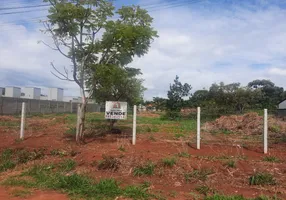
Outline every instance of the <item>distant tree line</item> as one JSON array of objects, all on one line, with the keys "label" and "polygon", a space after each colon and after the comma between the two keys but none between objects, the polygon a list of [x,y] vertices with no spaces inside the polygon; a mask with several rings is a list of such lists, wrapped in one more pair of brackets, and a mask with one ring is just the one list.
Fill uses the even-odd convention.
[{"label": "distant tree line", "polygon": [[276,109],[278,104],[286,98],[286,91],[284,91],[283,87],[276,86],[271,80],[255,80],[250,82],[245,86],[243,86],[239,83],[234,83],[226,84],[223,82],[212,84],[209,89],[196,90],[192,95],[191,91],[192,87],[187,83],[183,84],[179,81],[179,77],[177,75],[173,84],[170,84],[170,88],[167,95],[167,99],[158,97],[154,97],[152,103],[157,110],[165,110],[170,113],[179,112],[183,108],[192,108],[201,107],[209,112],[222,113],[242,113],[247,110],[253,110],[266,108],[272,110]]}]

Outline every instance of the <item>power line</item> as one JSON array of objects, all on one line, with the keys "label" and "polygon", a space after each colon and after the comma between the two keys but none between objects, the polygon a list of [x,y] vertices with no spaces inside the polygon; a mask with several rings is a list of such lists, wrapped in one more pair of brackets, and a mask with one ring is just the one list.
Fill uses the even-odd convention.
[{"label": "power line", "polygon": [[[183,6],[188,5],[199,3],[204,1],[206,0],[182,0],[184,1],[177,0],[173,0],[171,4],[170,1],[166,5],[166,1],[165,3],[155,4],[149,4],[149,6],[145,7],[141,7],[148,10],[148,12],[154,12],[167,9],[179,7]],[[34,20],[38,18],[39,20],[38,23],[41,20],[46,20],[44,19],[39,19],[46,16],[41,16],[41,17],[33,18],[25,20],[26,21],[24,22],[32,20],[30,21],[33,23],[37,22],[38,21]],[[40,10],[29,10],[25,11],[13,12],[13,14],[15,14],[27,12],[42,11]],[[0,27],[6,25],[5,23],[1,24],[0,23]],[[17,22],[20,20],[16,20],[13,22]],[[6,22],[8,26],[10,22]],[[43,9],[41,10],[45,10],[47,9]],[[2,14],[4,13],[0,13],[0,15]],[[138,5],[141,6],[143,5]]]},{"label": "power line", "polygon": [[17,14],[22,13],[34,12],[43,11],[47,11],[47,9],[37,9],[35,10],[28,10],[22,11],[12,12],[0,13],[0,16],[3,15]]},{"label": "power line", "polygon": [[23,6],[9,7],[0,8],[0,11],[6,10],[10,10],[21,9],[31,8],[46,7],[51,5],[49,4],[39,4],[41,5],[37,5]]}]

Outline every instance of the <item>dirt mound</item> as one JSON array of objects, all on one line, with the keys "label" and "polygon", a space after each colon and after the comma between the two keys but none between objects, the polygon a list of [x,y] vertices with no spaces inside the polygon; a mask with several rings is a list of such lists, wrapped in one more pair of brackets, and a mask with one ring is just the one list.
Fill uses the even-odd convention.
[{"label": "dirt mound", "polygon": [[[244,115],[237,115],[223,116],[219,118],[212,122],[208,122],[204,125],[203,129],[207,131],[230,131],[236,133],[243,133],[249,135],[263,134],[263,116],[259,116],[257,113],[251,112],[253,113],[248,113]],[[275,117],[271,116],[269,116],[268,120],[268,124],[269,132],[272,133],[285,133],[286,131],[286,122],[283,121]]]}]

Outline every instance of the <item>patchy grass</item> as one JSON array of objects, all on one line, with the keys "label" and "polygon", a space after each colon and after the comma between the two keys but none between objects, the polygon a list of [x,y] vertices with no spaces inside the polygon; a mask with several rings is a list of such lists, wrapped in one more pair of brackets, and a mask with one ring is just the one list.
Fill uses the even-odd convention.
[{"label": "patchy grass", "polygon": [[126,152],[126,148],[125,150],[124,146],[121,145],[118,149],[119,151]]},{"label": "patchy grass", "polygon": [[204,199],[205,200],[279,200],[279,198],[275,197],[259,196],[261,197],[251,198],[245,198],[241,195],[232,196],[228,196],[216,194],[213,196],[209,196]]},{"label": "patchy grass", "polygon": [[195,180],[206,181],[208,176],[209,175],[214,173],[212,169],[206,168],[201,168],[203,169],[198,169],[194,170],[191,172],[190,172],[184,174],[185,178],[185,180],[187,183]]},{"label": "patchy grass", "polygon": [[263,161],[269,162],[276,163],[280,162],[280,159],[279,159],[274,156],[265,156],[263,159]]},{"label": "patchy grass", "polygon": [[170,158],[163,158],[162,161],[164,167],[173,167],[176,163],[176,161],[177,163],[176,158],[172,157]]},{"label": "patchy grass", "polygon": [[277,125],[271,125],[273,126],[269,126],[268,130],[274,133],[280,133],[281,131],[280,127]]},{"label": "patchy grass", "polygon": [[230,168],[236,168],[236,162],[234,160],[230,160],[226,162],[225,165]]},{"label": "patchy grass", "polygon": [[271,174],[264,172],[265,173],[259,172],[256,173],[252,176],[249,178],[249,184],[252,185],[275,185],[276,183],[276,182],[275,178]]},{"label": "patchy grass", "polygon": [[148,163],[144,165],[139,166],[135,168],[134,167],[133,174],[135,176],[139,176],[148,175],[150,176],[154,174],[155,164],[154,164],[151,162]]},{"label": "patchy grass", "polygon": [[205,195],[205,196],[209,194],[207,193],[214,191],[212,189],[207,186],[203,185],[201,186],[199,186],[195,188],[196,191],[201,194]]},{"label": "patchy grass", "polygon": [[[49,189],[56,190],[64,192],[68,194],[72,197],[83,199],[96,199],[103,200],[114,199],[119,196],[135,199],[148,199],[155,196],[149,193],[145,185],[133,186],[128,186],[124,188],[121,188],[116,180],[112,179],[103,179],[96,181],[84,175],[76,174],[68,175],[64,174],[72,168],[65,168],[66,171],[63,173],[61,165],[53,164],[47,165],[37,165],[17,176],[12,177],[8,179],[4,182],[5,185],[16,186],[21,186],[30,188]],[[66,165],[70,167],[70,164]]]},{"label": "patchy grass", "polygon": [[186,158],[190,158],[192,156],[187,152],[181,152],[177,154],[177,156]]},{"label": "patchy grass", "polygon": [[76,162],[74,160],[68,159],[66,160],[65,160],[61,162],[57,165],[59,170],[63,172],[68,172],[75,169],[76,165]]},{"label": "patchy grass", "polygon": [[31,152],[24,150],[18,150],[6,149],[1,153],[0,160],[0,172],[6,171],[10,169],[12,169],[16,167],[16,165],[21,164],[27,163],[29,161],[43,158],[44,156],[44,151],[43,149],[35,150]]}]

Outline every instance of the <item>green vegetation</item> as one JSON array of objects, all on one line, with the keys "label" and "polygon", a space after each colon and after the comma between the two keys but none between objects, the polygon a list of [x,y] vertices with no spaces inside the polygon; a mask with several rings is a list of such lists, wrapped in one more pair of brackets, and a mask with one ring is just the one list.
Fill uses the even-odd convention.
[{"label": "green vegetation", "polygon": [[201,168],[203,169],[198,169],[194,170],[191,172],[186,173],[184,174],[185,178],[186,183],[187,182],[190,182],[196,180],[206,181],[208,176],[209,175],[214,173],[212,169],[206,168]]},{"label": "green vegetation", "polygon": [[280,162],[280,159],[279,159],[274,156],[265,156],[263,159],[263,161],[269,162],[276,163]]},{"label": "green vegetation", "polygon": [[65,160],[59,163],[58,165],[58,169],[63,172],[67,172],[75,169],[76,165],[76,162],[74,160],[68,159],[66,160]]},{"label": "green vegetation", "polygon": [[71,136],[76,135],[76,127],[70,127],[65,133],[65,134],[69,135],[73,135]]},{"label": "green vegetation", "polygon": [[220,195],[216,194],[217,195],[207,197],[203,200],[280,200],[276,197],[272,197],[262,196],[254,198],[245,198],[242,196],[241,195],[231,196]]},{"label": "green vegetation", "polygon": [[154,164],[151,162],[147,163],[147,164],[136,167],[133,171],[134,176],[138,176],[149,175],[149,176],[154,174],[155,164]]},{"label": "green vegetation", "polygon": [[21,164],[27,163],[28,161],[40,159],[44,157],[44,149],[35,150],[30,152],[23,149],[14,150],[10,149],[5,149],[2,153],[0,157],[0,172],[6,171],[10,169],[12,169],[16,167],[16,165]]},{"label": "green vegetation", "polygon": [[273,125],[268,128],[269,130],[270,131],[274,133],[280,133],[281,131],[280,127],[277,125]]},{"label": "green vegetation", "polygon": [[235,168],[236,166],[236,162],[234,160],[230,160],[225,163],[227,167],[231,168]]},{"label": "green vegetation", "polygon": [[162,159],[163,166],[168,167],[173,167],[176,163],[176,158],[172,157],[170,158],[166,158]]},{"label": "green vegetation", "polygon": [[125,152],[127,150],[124,148],[125,147],[121,145],[118,149],[120,151]]},{"label": "green vegetation", "polygon": [[194,189],[201,194],[206,195],[210,192],[212,192],[212,188],[211,190],[208,186],[202,185],[204,186],[199,186]]},{"label": "green vegetation", "polygon": [[190,158],[191,155],[187,152],[181,152],[177,154],[179,157]]},{"label": "green vegetation", "polygon": [[0,126],[2,126],[11,128],[15,128],[20,127],[20,121],[0,121]]},{"label": "green vegetation", "polygon": [[265,173],[259,172],[256,173],[252,176],[249,178],[249,184],[252,185],[275,185],[276,183],[276,182],[275,178],[271,174],[264,172]]},{"label": "green vegetation", "polygon": [[67,172],[73,168],[66,166],[71,166],[70,161],[66,161],[62,164],[37,165],[28,170],[24,172],[20,175],[8,178],[3,184],[13,186],[20,186],[28,188],[50,189],[55,190],[62,191],[68,194],[72,197],[82,198],[91,200],[94,199],[104,200],[113,199],[118,196],[123,196],[128,198],[139,199],[149,199],[155,196],[151,194],[147,191],[146,185],[132,186],[128,186],[124,188],[121,188],[116,180],[112,179],[103,179],[96,181],[84,175],[76,174],[66,175],[66,171]]}]

